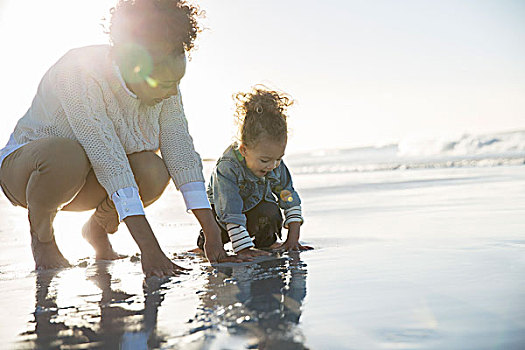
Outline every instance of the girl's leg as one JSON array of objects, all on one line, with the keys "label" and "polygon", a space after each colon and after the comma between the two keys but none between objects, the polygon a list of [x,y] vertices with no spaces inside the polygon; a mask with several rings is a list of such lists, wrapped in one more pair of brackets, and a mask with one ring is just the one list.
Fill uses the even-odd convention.
[{"label": "girl's leg", "polygon": [[[283,220],[280,208],[278,207],[277,203],[273,203],[263,201],[252,209],[245,213],[247,220],[247,229],[251,237],[255,237],[254,243],[256,248],[269,248],[276,242],[277,237],[281,238],[281,231]],[[221,227],[221,233],[222,243],[225,244],[230,241],[227,231]],[[201,230],[198,237],[197,244],[200,249],[203,249],[204,243],[205,241],[203,232]],[[212,205],[213,214],[216,216],[215,210]]]},{"label": "girl's leg", "polygon": [[[108,237],[108,233],[113,233],[117,231],[119,223],[119,219],[118,214],[112,201],[103,188],[98,182],[93,172],[91,170],[87,177],[85,185],[72,202],[62,209],[70,211],[81,211],[96,208],[95,212],[84,226],[82,232],[85,239],[92,245],[96,252],[96,258],[100,260],[112,260],[122,257],[114,251]],[[132,154],[127,157],[129,161],[137,183],[143,204],[147,207],[159,198],[169,183],[170,176],[162,159],[153,152],[147,151]]]},{"label": "girl's leg", "polygon": [[283,220],[280,208],[277,203],[271,202],[267,202],[263,200],[257,206],[245,213],[247,220],[247,229],[251,237],[255,237],[254,243],[256,248],[269,248],[276,242],[277,237],[281,238],[281,231]]},{"label": "girl's leg", "polygon": [[78,142],[64,138],[47,138],[33,141],[12,153],[4,160],[0,172],[0,180],[5,193],[13,204],[27,208],[29,220],[33,254],[37,269],[55,268],[70,265],[62,255],[55,242],[53,227],[53,221],[60,207],[72,200],[83,186],[90,168],[90,164],[83,149]]}]

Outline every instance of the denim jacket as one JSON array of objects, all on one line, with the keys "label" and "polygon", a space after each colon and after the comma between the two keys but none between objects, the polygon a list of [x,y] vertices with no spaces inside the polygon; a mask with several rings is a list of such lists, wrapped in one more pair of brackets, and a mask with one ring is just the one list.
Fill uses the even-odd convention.
[{"label": "denim jacket", "polygon": [[218,160],[212,173],[207,192],[210,202],[214,207],[219,221],[224,227],[226,223],[238,224],[246,227],[246,218],[244,213],[253,208],[263,200],[278,203],[280,208],[287,209],[302,204],[298,194],[294,189],[290,173],[285,164],[281,161],[278,167],[267,173],[264,178],[260,178],[253,174],[247,167],[244,158],[232,144]]}]

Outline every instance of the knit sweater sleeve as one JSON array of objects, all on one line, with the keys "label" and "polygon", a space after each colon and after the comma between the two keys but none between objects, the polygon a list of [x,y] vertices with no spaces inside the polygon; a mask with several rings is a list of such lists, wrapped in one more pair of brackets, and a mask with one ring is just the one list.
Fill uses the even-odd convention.
[{"label": "knit sweater sleeve", "polygon": [[179,90],[177,95],[172,97],[164,103],[159,120],[160,130],[160,150],[165,163],[177,189],[184,184],[191,182],[204,182],[202,162],[199,154],[195,151],[193,141],[188,129],[188,125],[183,108],[181,94]]},{"label": "knit sweater sleeve", "polygon": [[70,63],[69,64],[56,67],[55,80],[57,95],[73,133],[85,151],[99,183],[104,187],[109,196],[121,188],[134,187],[138,189],[128,160],[124,149],[117,135],[112,122],[106,112],[103,92],[96,80],[79,65]]}]

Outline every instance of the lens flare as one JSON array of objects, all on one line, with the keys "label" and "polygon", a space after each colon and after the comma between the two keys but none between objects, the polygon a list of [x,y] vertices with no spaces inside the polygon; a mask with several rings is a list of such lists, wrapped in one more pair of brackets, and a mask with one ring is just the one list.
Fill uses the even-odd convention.
[{"label": "lens flare", "polygon": [[156,79],[152,78],[149,76],[148,75],[145,79],[148,85],[153,88],[157,88],[158,86],[158,81]]},{"label": "lens flare", "polygon": [[[147,79],[153,71],[153,60],[147,49],[140,45],[136,44],[127,44],[117,47],[116,48],[116,56],[119,69],[126,83],[137,83],[147,81]],[[150,82],[147,83],[151,86]],[[158,84],[156,81],[154,84]]]}]

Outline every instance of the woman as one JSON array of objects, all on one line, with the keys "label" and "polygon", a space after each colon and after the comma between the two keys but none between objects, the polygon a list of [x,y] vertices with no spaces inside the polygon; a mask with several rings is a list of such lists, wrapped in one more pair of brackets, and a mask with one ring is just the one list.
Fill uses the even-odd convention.
[{"label": "woman", "polygon": [[[184,75],[186,63],[185,52],[191,50],[199,29],[197,21],[198,9],[180,0],[120,0],[111,11],[109,31],[111,44],[78,48],[68,52],[45,73],[30,108],[17,124],[6,147],[0,151],[0,185],[12,204],[28,208],[32,249],[37,270],[69,266],[55,243],[52,223],[58,210],[78,211],[96,209],[83,228],[83,236],[95,248],[97,259],[116,259],[120,257],[112,248],[107,234],[116,232],[120,221],[124,221],[142,253],[142,267],[146,276],[169,276],[179,274],[185,269],[173,263],[162,251],[145,216],[143,208],[159,198],[171,178],[184,197],[187,208],[197,217],[206,237],[205,253],[210,262],[241,261],[263,253],[253,250],[240,257],[229,257],[222,246],[219,229],[212,214],[205,192],[201,159],[195,151],[182,106],[179,83]],[[155,154],[160,149],[161,158]]]}]

